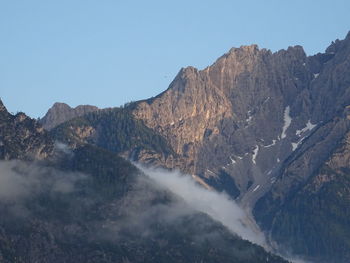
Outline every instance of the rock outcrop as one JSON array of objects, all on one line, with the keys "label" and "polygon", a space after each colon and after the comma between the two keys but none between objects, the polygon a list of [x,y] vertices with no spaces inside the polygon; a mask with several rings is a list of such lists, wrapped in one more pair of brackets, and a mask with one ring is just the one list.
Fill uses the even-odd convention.
[{"label": "rock outcrop", "polygon": [[55,103],[48,111],[45,116],[41,119],[40,118],[40,122],[46,130],[50,130],[58,125],[74,118],[77,117],[84,115],[90,112],[96,111],[100,110],[97,107],[89,105],[80,105],[74,108],[72,108],[68,105],[64,103]]},{"label": "rock outcrop", "polygon": [[0,159],[8,160],[13,159],[42,159],[46,158],[52,154],[54,147],[54,142],[41,125],[21,112],[14,115],[10,114],[0,99]]}]

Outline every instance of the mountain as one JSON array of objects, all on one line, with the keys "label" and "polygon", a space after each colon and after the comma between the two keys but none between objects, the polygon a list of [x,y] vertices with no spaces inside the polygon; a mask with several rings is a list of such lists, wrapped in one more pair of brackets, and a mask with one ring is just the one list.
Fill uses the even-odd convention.
[{"label": "mountain", "polygon": [[[336,40],[323,52],[308,57],[300,45],[273,53],[255,45],[233,48],[210,66],[202,70],[191,67],[182,68],[167,90],[155,97],[129,104],[125,109],[133,119],[141,121],[167,148],[153,147],[151,151],[146,149],[125,148],[123,155],[135,161],[182,171],[192,175],[205,187],[227,192],[254,218],[265,233],[271,244],[285,254],[299,255],[313,262],[348,262],[350,258],[349,212],[349,191],[347,151],[348,146],[350,93],[350,32],[344,40]],[[94,132],[89,135],[75,136],[75,142],[87,137],[90,142],[115,152],[109,145],[115,143],[118,132],[113,130],[114,124],[106,124],[111,135],[107,137],[97,127],[102,123],[111,123],[102,113],[91,127]],[[67,122],[68,128],[63,125],[57,127],[61,134],[70,130],[83,131],[81,120],[92,118],[85,114],[80,121]],[[95,138],[104,137],[103,144]]]},{"label": "mountain", "polygon": [[20,112],[15,115],[10,114],[6,109],[1,100],[0,101],[0,159],[8,160],[11,159],[42,159],[51,155],[54,147],[54,143],[52,139],[36,121],[28,117],[24,113]]},{"label": "mountain", "polygon": [[96,111],[100,110],[97,107],[89,105],[80,105],[74,108],[72,108],[68,105],[64,103],[55,103],[48,111],[44,117],[39,121],[45,129],[50,130],[60,124],[73,118],[78,117],[90,112]]},{"label": "mountain", "polygon": [[[282,263],[286,261],[279,257],[267,252],[261,247],[244,240],[226,229],[222,224],[203,213],[196,211],[180,198],[147,177],[132,164],[114,152],[83,141],[68,145],[58,142],[34,120],[21,113],[12,116],[0,102],[1,147],[3,153],[0,157],[0,261],[5,263],[24,262],[164,262],[267,262]],[[123,139],[119,138],[121,145],[116,144],[112,150],[123,151],[131,145],[159,150],[167,148],[158,148],[145,139],[156,134],[136,120],[118,111],[107,111],[107,116],[119,117],[115,124],[121,124],[116,131],[130,134],[131,139],[123,145]],[[98,112],[91,115],[101,117]],[[143,145],[139,140],[140,138],[145,140]],[[95,123],[93,117],[90,122]]]},{"label": "mountain", "polygon": [[93,144],[131,159],[138,159],[143,158],[144,162],[152,164],[155,155],[160,160],[164,161],[176,154],[167,141],[157,132],[147,127],[141,120],[135,119],[129,110],[121,108],[111,108],[89,113],[85,115],[68,121],[58,126],[50,131],[53,137],[60,141],[68,144],[74,147],[87,143]]},{"label": "mountain", "polygon": [[[271,191],[258,201],[255,211],[255,217],[260,220],[260,225],[270,232],[275,242],[279,244],[283,244],[282,248],[287,252],[292,247],[295,253],[308,255],[310,259],[319,258],[319,262],[346,262],[350,261],[349,252],[349,242],[350,226],[349,222],[350,210],[350,185],[349,170],[350,158],[349,129],[343,138],[337,141],[334,149],[327,158],[309,177],[305,183],[296,183],[301,173],[299,169],[305,169],[299,162],[311,163],[319,157],[312,156],[311,152],[315,151],[315,147],[310,147],[303,156],[295,157],[285,167],[282,174]],[[281,187],[285,184],[290,187]]]},{"label": "mountain", "polygon": [[[300,46],[293,47],[273,53],[265,49],[260,49],[255,45],[232,49],[213,64],[203,70],[198,70],[192,67],[182,69],[166,91],[151,99],[135,103],[131,108],[134,116],[166,138],[178,156],[184,157],[181,162],[174,162],[179,168],[188,173],[197,175],[209,185],[230,192],[234,188],[239,189],[232,194],[248,211],[252,211],[256,220],[269,237],[288,253],[302,255],[315,262],[348,262],[350,255],[350,235],[347,235],[350,224],[347,216],[350,210],[348,190],[350,186],[345,173],[349,167],[342,150],[347,144],[347,135],[349,131],[350,79],[350,32],[344,40],[337,40],[330,45],[325,52],[308,57]],[[341,165],[329,165],[335,163],[334,158],[344,159]]]}]

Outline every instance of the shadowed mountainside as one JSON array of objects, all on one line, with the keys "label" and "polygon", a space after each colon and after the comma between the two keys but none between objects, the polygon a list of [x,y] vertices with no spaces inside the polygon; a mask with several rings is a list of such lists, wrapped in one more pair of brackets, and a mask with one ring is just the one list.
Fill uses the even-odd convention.
[{"label": "shadowed mountainside", "polygon": [[[171,193],[143,175],[136,167],[113,152],[84,142],[77,143],[71,148],[64,144],[55,142],[53,138],[34,121],[22,113],[12,116],[1,103],[0,111],[1,143],[3,153],[0,157],[0,261],[5,263],[56,262],[240,262],[287,262],[281,258],[267,252],[263,248],[243,240],[230,232],[223,226],[206,215],[193,210],[180,198]],[[144,126],[132,126],[134,134],[148,134]],[[128,132],[127,125],[119,129]]]}]

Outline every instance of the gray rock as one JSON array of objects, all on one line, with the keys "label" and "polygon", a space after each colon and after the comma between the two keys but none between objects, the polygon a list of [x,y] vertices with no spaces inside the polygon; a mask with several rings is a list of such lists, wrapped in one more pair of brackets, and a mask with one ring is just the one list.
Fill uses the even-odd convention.
[{"label": "gray rock", "polygon": [[44,117],[39,121],[43,126],[46,130],[50,130],[62,123],[63,123],[76,117],[78,117],[87,114],[87,113],[99,110],[97,107],[88,105],[80,105],[74,108],[72,108],[68,105],[64,103],[55,103],[48,111]]}]

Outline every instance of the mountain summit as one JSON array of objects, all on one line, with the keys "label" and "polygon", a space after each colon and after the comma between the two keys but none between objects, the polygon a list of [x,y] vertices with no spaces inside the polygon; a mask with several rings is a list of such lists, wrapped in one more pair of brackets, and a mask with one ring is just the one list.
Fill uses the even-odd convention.
[{"label": "mountain summit", "polygon": [[97,107],[89,105],[80,105],[74,108],[72,108],[68,105],[64,103],[59,103],[57,102],[50,108],[46,114],[40,121],[40,122],[43,126],[45,129],[49,130],[64,122],[79,116],[86,115],[84,114],[91,112],[96,111],[99,109]]}]

